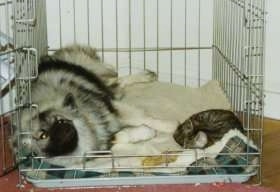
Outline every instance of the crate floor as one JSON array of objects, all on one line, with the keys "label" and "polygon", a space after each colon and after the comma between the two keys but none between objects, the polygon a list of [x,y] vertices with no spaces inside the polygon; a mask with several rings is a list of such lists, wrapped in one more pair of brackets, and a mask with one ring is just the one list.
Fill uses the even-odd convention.
[{"label": "crate floor", "polygon": [[[126,187],[126,186],[121,187],[117,186],[113,187],[95,188],[65,189],[47,189],[33,188],[31,184],[26,183],[22,189],[23,192],[61,192],[65,191],[72,192],[70,191],[85,192],[83,191],[94,192],[172,192],[170,191],[183,192],[189,191],[196,192],[277,192],[271,189],[242,184],[226,184],[218,183],[197,185],[193,184],[185,185],[157,185],[135,186]],[[8,175],[0,178],[0,191],[7,192],[12,192],[21,191],[16,187],[18,180],[18,174],[16,170]]]},{"label": "crate floor", "polygon": [[[126,188],[124,187],[121,188],[117,187],[113,188],[75,189],[59,190],[37,189],[33,189],[31,185],[26,185],[23,191],[29,192],[36,191],[40,192],[57,191],[76,191],[80,192],[84,191],[105,192],[134,192],[140,192],[149,191],[154,192],[169,191],[184,192],[189,191],[212,192],[209,190],[220,192],[226,191],[229,192],[234,191],[232,192],[238,191],[242,192],[240,188],[244,188],[243,192],[257,191],[256,187],[251,187],[251,186],[235,184],[225,185],[211,185],[201,185],[197,186],[193,185],[158,185],[142,186]],[[279,129],[280,125],[280,121],[265,119],[264,140],[264,150],[263,173],[263,185],[269,187],[274,187],[275,191],[279,191],[280,189],[278,182],[279,174],[279,156],[275,155],[275,154],[279,153],[279,139],[280,133]],[[0,191],[11,192],[19,191],[16,186],[18,182],[18,175],[16,171],[4,177],[0,177]],[[272,192],[272,190],[262,188],[258,188],[260,192]]]}]

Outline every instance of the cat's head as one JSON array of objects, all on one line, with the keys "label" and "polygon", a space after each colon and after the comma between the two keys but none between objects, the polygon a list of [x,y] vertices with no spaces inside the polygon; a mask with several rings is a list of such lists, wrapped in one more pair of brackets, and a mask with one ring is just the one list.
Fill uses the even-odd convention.
[{"label": "cat's head", "polygon": [[173,135],[173,137],[177,143],[181,145],[181,146],[185,148],[189,148],[191,147],[195,136],[194,133],[194,128],[191,120],[189,119],[187,119],[187,120],[179,125]]},{"label": "cat's head", "polygon": [[182,146],[182,147],[187,149],[196,148],[203,148],[207,143],[207,136],[204,132],[200,131],[197,133],[195,132],[194,127],[197,122],[193,122],[193,120],[189,119],[187,119],[184,123],[180,124],[174,133],[173,136],[176,142]]},{"label": "cat's head", "polygon": [[27,149],[27,150],[31,150],[39,155],[43,155],[49,157],[63,155],[73,152],[77,147],[79,138],[78,133],[76,128],[75,119],[77,119],[77,110],[75,106],[75,101],[73,95],[70,93],[61,98],[56,98],[51,105],[50,103],[39,102],[39,108],[27,108],[22,110],[21,115],[21,119],[20,123],[21,131],[17,130],[16,135],[13,140],[13,147],[18,148],[23,147]]}]

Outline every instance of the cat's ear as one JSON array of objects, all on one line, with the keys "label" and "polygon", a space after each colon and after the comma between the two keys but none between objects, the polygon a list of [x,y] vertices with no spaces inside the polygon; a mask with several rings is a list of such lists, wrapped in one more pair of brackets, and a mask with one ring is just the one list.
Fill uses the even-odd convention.
[{"label": "cat's ear", "polygon": [[77,107],[75,99],[72,93],[68,93],[65,97],[63,102],[63,106],[68,107],[73,110],[75,110]]},{"label": "cat's ear", "polygon": [[192,121],[193,120],[189,119],[184,123],[184,129],[190,131],[188,132],[192,132],[194,130],[194,126]]}]

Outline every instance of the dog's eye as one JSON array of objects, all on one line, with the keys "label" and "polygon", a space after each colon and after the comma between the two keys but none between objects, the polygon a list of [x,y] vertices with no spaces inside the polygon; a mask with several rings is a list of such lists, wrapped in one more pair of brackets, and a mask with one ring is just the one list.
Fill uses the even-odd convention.
[{"label": "dog's eye", "polygon": [[45,130],[41,130],[40,133],[40,139],[44,139],[48,138],[48,132]]}]

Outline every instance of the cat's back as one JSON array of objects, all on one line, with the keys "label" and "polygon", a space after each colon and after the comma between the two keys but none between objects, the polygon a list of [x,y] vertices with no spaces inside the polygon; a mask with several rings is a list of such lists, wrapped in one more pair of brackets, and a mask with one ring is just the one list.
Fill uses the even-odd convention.
[{"label": "cat's back", "polygon": [[241,122],[235,113],[229,110],[219,109],[212,109],[204,111],[203,111],[199,113],[192,116],[191,118],[199,124],[204,125],[203,127],[206,129],[229,129],[236,128],[242,130],[243,130],[243,126]]}]

